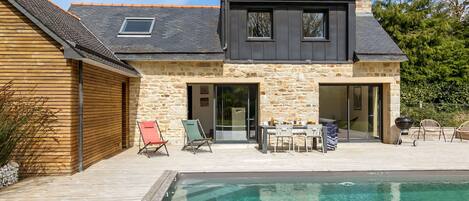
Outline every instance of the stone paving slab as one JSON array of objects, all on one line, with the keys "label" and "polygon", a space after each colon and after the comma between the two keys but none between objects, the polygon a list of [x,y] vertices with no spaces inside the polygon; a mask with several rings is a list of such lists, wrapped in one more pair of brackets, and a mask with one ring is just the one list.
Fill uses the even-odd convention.
[{"label": "stone paving slab", "polygon": [[137,154],[137,148],[131,148],[114,157],[97,163],[83,172],[70,176],[38,177],[24,180],[17,184],[0,191],[0,200],[46,200],[50,201],[59,200],[141,200],[165,170],[173,170],[193,172],[236,172],[289,171],[356,171],[379,170],[469,170],[469,146],[469,141],[446,143],[439,141],[419,141],[418,147],[412,147],[409,140],[404,138],[404,144],[400,146],[377,143],[340,143],[337,151],[331,151],[326,154],[315,152],[304,153],[292,152],[261,154],[253,145],[213,145],[214,153],[205,152],[194,155],[190,152],[180,151],[180,147],[169,146],[170,157],[159,154],[153,155],[149,158]]}]

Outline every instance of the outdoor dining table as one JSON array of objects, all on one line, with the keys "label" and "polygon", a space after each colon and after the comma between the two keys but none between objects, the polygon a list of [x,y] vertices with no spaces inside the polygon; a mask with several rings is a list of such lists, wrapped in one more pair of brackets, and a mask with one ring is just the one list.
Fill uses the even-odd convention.
[{"label": "outdoor dining table", "polygon": [[[262,131],[261,138],[259,146],[260,147],[263,154],[267,154],[268,144],[268,130],[274,130],[277,128],[274,126],[264,125],[260,125],[259,127]],[[298,125],[294,125],[293,128],[293,134],[296,135],[306,135],[306,132],[307,126]],[[327,140],[326,135],[327,131],[326,127],[323,127],[322,138],[322,148],[324,149],[324,153],[327,153]]]}]

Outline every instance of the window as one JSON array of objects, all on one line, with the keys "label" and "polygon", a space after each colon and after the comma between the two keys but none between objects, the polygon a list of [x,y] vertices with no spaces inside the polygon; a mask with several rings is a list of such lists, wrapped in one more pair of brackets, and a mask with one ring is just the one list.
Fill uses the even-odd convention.
[{"label": "window", "polygon": [[304,12],[303,13],[303,37],[306,39],[326,39],[327,29],[326,15],[325,12],[316,12],[306,11]]},{"label": "window", "polygon": [[119,34],[141,35],[150,35],[153,29],[154,23],[154,18],[126,18],[120,30]]},{"label": "window", "polygon": [[249,11],[248,14],[248,38],[255,39],[257,38],[262,39],[271,39],[272,37],[272,12],[266,11],[257,11],[253,12]]}]

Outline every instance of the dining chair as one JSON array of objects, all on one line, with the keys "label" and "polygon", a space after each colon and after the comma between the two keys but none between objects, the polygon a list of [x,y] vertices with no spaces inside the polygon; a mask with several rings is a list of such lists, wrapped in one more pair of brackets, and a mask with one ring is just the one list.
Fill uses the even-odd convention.
[{"label": "dining chair", "polygon": [[[276,131],[275,129],[266,129],[267,135],[266,134],[267,138],[267,148],[270,150],[269,148],[271,147],[271,142],[272,136],[275,137]],[[263,124],[263,126],[269,126],[269,122],[268,121],[264,121]],[[273,123],[275,121],[272,121],[272,125]]]},{"label": "dining chair", "polygon": [[[321,143],[323,139],[324,141],[322,133],[323,125],[319,124],[317,125],[307,125],[307,127],[305,131],[306,135],[305,140],[305,148],[307,153],[308,151],[307,141],[308,142],[310,142],[311,148],[311,152],[313,149],[315,143],[317,146],[316,140],[319,139],[321,140]],[[321,146],[323,154],[325,151],[325,147],[322,147]]]},{"label": "dining chair", "polygon": [[[282,152],[284,150],[283,148],[284,142],[284,138],[287,138],[288,140],[289,150],[291,150],[291,146],[294,146],[293,141],[293,125],[282,124],[280,125],[276,125],[276,131],[275,135],[276,139],[276,145],[274,148],[274,152],[278,151],[277,150],[279,139],[281,139]],[[294,147],[293,148],[294,150]]]}]

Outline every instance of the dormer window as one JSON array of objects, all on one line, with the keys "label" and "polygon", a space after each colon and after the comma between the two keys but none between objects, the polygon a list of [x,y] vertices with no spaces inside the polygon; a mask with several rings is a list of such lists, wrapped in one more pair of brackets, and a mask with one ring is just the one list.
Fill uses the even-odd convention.
[{"label": "dormer window", "polygon": [[248,39],[272,39],[272,12],[266,11],[249,11],[248,14]]},{"label": "dormer window", "polygon": [[154,18],[144,18],[132,17],[129,17],[125,18],[124,22],[121,27],[119,34],[124,35],[151,35],[153,28],[155,20]]},{"label": "dormer window", "polygon": [[322,40],[327,39],[327,27],[326,12],[314,11],[304,11],[303,14],[303,35],[304,39],[311,40]]}]

